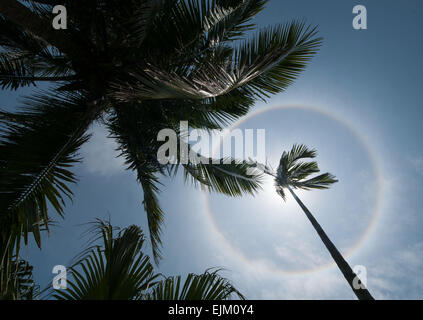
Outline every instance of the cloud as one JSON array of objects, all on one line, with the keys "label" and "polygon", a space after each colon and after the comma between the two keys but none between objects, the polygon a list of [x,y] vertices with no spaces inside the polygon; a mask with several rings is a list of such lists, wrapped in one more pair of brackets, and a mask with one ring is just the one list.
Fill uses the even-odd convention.
[{"label": "cloud", "polygon": [[108,132],[103,126],[95,125],[92,130],[92,135],[88,143],[83,146],[81,150],[81,154],[83,158],[83,162],[84,166],[88,172],[101,175],[111,175],[124,172],[125,166],[123,157],[118,157],[119,154],[117,150],[118,145],[113,138],[108,138]]},{"label": "cloud", "polygon": [[285,268],[294,270],[299,269],[307,270],[309,269],[313,269],[319,266],[324,265],[331,261],[329,255],[325,250],[322,243],[320,243],[316,238],[312,243],[304,241],[298,241],[298,235],[294,235],[294,236],[286,239],[283,244],[274,245],[274,252],[279,259],[276,261],[284,263],[283,264]]},{"label": "cloud", "polygon": [[289,273],[285,274],[281,273],[270,272],[264,262],[260,262],[249,265],[238,265],[231,270],[237,270],[237,273],[227,275],[229,276],[248,299],[265,299],[272,300],[281,299],[285,300],[296,299],[354,299],[354,295],[346,281],[339,270],[335,266],[321,271],[302,274]]},{"label": "cloud", "polygon": [[[219,246],[213,249],[219,254],[213,254],[213,263],[223,267],[230,272],[226,275],[235,285],[249,299],[354,299],[354,295],[343,276],[336,266],[328,267],[317,271],[307,272],[295,272],[295,268],[287,268],[293,272],[285,272],[279,269],[280,265],[268,259],[252,259],[248,261],[241,259],[232,252],[224,249],[225,247],[220,243],[221,239],[212,234],[210,236],[215,237],[213,243]],[[280,245],[273,245],[275,255],[279,255],[279,259],[283,259],[285,267],[287,262],[300,265],[303,267],[313,267],[311,264],[318,265],[314,259],[322,263],[328,255],[323,247],[317,253],[315,248],[301,241],[297,241],[297,251],[292,250]],[[305,262],[310,259],[310,263]]]},{"label": "cloud", "polygon": [[302,300],[307,299],[353,299],[354,295],[340,273],[341,272],[329,272],[325,273],[320,273],[298,276],[300,275],[295,275],[281,278],[277,281],[274,281],[273,285],[261,290],[260,295],[260,299],[268,299],[272,300],[279,299],[298,299]]},{"label": "cloud", "polygon": [[422,276],[423,266],[423,242],[419,242],[410,245],[404,250],[397,250],[390,254],[383,255],[382,257],[378,257],[377,262],[370,266],[371,273],[368,274],[369,288],[373,289],[376,297],[382,299],[421,299],[423,290],[423,280]]},{"label": "cloud", "polygon": [[[248,299],[355,299],[355,296],[341,273],[335,265],[318,270],[306,273],[285,272],[276,270],[288,262],[292,265],[300,266],[305,263],[300,259],[320,262],[327,253],[324,248],[318,250],[313,246],[309,246],[303,241],[296,241],[297,250],[292,250],[285,242],[285,246],[274,243],[272,247],[275,255],[275,260],[261,259],[242,260],[220,244],[220,238],[216,237],[212,242],[221,248],[216,250],[220,255],[214,255],[213,262],[232,271],[227,275],[234,283],[240,291],[244,293]],[[372,250],[368,258],[359,258],[367,269],[367,281],[369,290],[376,299],[421,299],[423,290],[423,242],[417,242],[407,245],[391,245],[391,239],[383,244],[384,250]],[[356,261],[358,257],[350,258],[351,262]],[[279,265],[280,261],[285,263]]]},{"label": "cloud", "polygon": [[416,172],[422,175],[423,175],[423,156],[416,156],[418,157],[409,158],[409,161],[413,167]]},{"label": "cloud", "polygon": [[[229,270],[237,270],[226,275],[232,280],[239,290],[245,294],[248,299],[356,299],[348,284],[336,266],[313,272],[303,274],[297,273],[285,274],[270,271],[265,261],[257,261],[247,264],[228,257],[219,256],[223,260],[226,266],[230,265]],[[377,299],[421,299],[423,290],[423,279],[422,275],[423,265],[423,241],[410,246],[405,250],[396,250],[391,255],[385,254],[377,254],[374,258],[374,263],[367,264],[367,284],[372,295]]]}]

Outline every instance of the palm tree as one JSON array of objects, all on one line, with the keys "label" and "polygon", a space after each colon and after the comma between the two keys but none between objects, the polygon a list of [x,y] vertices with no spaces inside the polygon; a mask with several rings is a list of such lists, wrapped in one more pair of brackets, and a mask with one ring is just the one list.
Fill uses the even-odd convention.
[{"label": "palm tree", "polygon": [[143,254],[142,249],[145,239],[143,233],[139,227],[133,225],[118,231],[108,222],[98,220],[90,230],[99,235],[93,239],[101,239],[101,245],[92,245],[82,252],[68,272],[72,278],[67,281],[67,289],[50,290],[48,295],[57,299],[74,300],[88,299],[93,300],[220,300],[230,299],[234,296],[244,299],[243,295],[231,285],[229,281],[218,274],[218,270],[214,271],[207,271],[202,275],[189,274],[183,283],[180,276],[161,279],[163,276],[156,274],[148,256]]},{"label": "palm tree", "polygon": [[[143,204],[146,212],[155,261],[160,258],[160,236],[163,213],[158,203],[159,177],[173,175],[176,171],[174,166],[164,166],[157,162],[157,134],[160,128],[175,128],[179,120],[187,120],[192,127],[209,130],[223,127],[228,123],[246,114],[257,100],[282,91],[294,81],[320,46],[321,39],[317,37],[316,29],[296,21],[263,29],[251,36],[254,25],[250,20],[263,9],[267,0],[84,0],[77,1],[27,0],[25,6],[16,0],[1,0],[0,6],[0,84],[2,88],[15,89],[47,82],[49,89],[35,93],[25,99],[18,112],[0,112],[0,237],[4,240],[13,235],[19,243],[22,234],[26,242],[31,232],[37,244],[41,245],[40,228],[49,228],[48,203],[63,217],[65,199],[73,197],[69,184],[77,181],[70,168],[78,161],[77,151],[90,138],[86,131],[96,121],[108,127],[111,137],[118,139],[120,153],[125,157],[129,170],[135,170],[143,191]],[[223,170],[218,165],[190,164],[184,166],[185,176],[215,191],[232,196],[256,192],[260,182],[258,178],[246,178],[248,163],[234,161]],[[53,5],[64,4],[68,10],[68,30],[55,31],[51,26]]]},{"label": "palm tree", "polygon": [[302,209],[311,223],[334,260],[358,299],[363,300],[373,300],[373,298],[368,290],[367,290],[361,282],[359,289],[354,284],[354,280],[358,279],[357,276],[324,231],[312,214],[295,193],[293,189],[301,189],[305,190],[316,189],[328,189],[330,185],[337,182],[334,175],[328,173],[324,173],[311,178],[309,176],[320,172],[316,161],[302,163],[301,159],[315,158],[317,154],[316,150],[310,149],[304,145],[297,145],[295,144],[289,152],[284,151],[281,157],[278,167],[275,174],[268,166],[261,165],[262,170],[267,174],[273,176],[275,180],[276,191],[286,202],[286,195],[285,190],[288,190]]}]

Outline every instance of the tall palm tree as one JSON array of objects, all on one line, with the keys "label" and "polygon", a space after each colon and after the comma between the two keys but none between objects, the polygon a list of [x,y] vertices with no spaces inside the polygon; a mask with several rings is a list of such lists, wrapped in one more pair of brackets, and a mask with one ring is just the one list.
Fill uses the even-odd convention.
[{"label": "tall palm tree", "polygon": [[230,299],[235,296],[244,300],[243,295],[226,279],[220,276],[217,271],[207,271],[202,275],[189,274],[183,283],[180,276],[161,279],[163,276],[154,273],[154,269],[148,257],[142,251],[145,238],[140,228],[133,225],[118,231],[108,222],[98,220],[91,230],[98,234],[102,244],[93,245],[89,247],[80,254],[68,273],[71,277],[67,282],[67,288],[55,290],[51,288],[48,295],[57,299],[74,300],[88,299],[93,300],[220,300]]},{"label": "tall palm tree", "polygon": [[325,173],[309,178],[309,176],[320,172],[317,162],[313,161],[309,162],[303,162],[302,159],[315,158],[317,154],[316,150],[310,149],[304,145],[297,145],[295,144],[289,152],[284,151],[280,159],[279,165],[275,174],[268,165],[262,166],[262,170],[266,173],[274,177],[276,189],[276,191],[286,202],[286,190],[289,191],[304,212],[337,265],[359,300],[373,300],[372,296],[362,283],[358,287],[354,284],[358,278],[342,255],[324,231],[312,214],[295,193],[293,189],[301,189],[305,190],[316,189],[328,189],[330,185],[337,182],[334,176],[329,173]]},{"label": "tall palm tree", "polygon": [[[96,121],[106,125],[112,137],[116,138],[130,170],[135,170],[143,191],[143,202],[148,221],[155,261],[160,258],[160,235],[163,213],[158,203],[159,175],[174,175],[175,167],[160,165],[157,160],[157,134],[160,128],[175,128],[179,120],[186,120],[194,127],[208,130],[222,127],[247,113],[256,100],[282,91],[294,81],[320,46],[321,39],[317,37],[316,29],[296,21],[263,29],[252,35],[252,18],[264,9],[265,0],[26,0],[24,5],[16,0],[1,0],[0,8],[0,88],[16,89],[47,82],[50,90],[37,92],[26,98],[18,112],[0,111],[0,238],[7,239],[12,233],[19,241],[22,234],[27,242],[28,234],[32,233],[37,244],[41,246],[40,227],[48,227],[48,203],[63,217],[66,198],[73,198],[69,184],[77,181],[70,168],[80,159],[75,154],[88,139],[87,129]],[[183,166],[186,176],[212,190],[233,196],[256,192],[260,182],[257,178],[246,178],[248,163],[234,161],[223,170],[217,165],[191,164]],[[68,30],[54,30],[51,26],[53,5],[65,4],[68,14]]]}]

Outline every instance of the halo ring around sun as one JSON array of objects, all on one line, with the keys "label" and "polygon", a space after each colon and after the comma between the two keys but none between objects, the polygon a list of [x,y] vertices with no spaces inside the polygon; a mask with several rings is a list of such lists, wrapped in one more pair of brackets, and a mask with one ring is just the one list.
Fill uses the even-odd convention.
[{"label": "halo ring around sun", "polygon": [[[348,121],[322,108],[313,106],[297,105],[284,105],[265,107],[257,110],[238,120],[229,128],[229,132],[235,129],[245,122],[257,116],[270,111],[281,110],[295,109],[315,112],[328,118],[335,121],[350,132],[358,141],[368,155],[371,162],[371,166],[376,176],[376,198],[369,223],[357,241],[345,252],[343,252],[344,257],[349,257],[360,249],[364,243],[370,236],[375,228],[382,206],[383,192],[382,177],[378,159],[372,147],[368,145],[366,139],[360,131],[355,129]],[[314,272],[333,266],[336,263],[332,262],[322,264],[314,268],[298,270],[286,270],[275,266],[261,260],[255,260],[248,257],[238,248],[232,245],[230,242],[220,230],[215,220],[211,209],[207,192],[203,190],[202,193],[207,219],[213,231],[220,239],[225,248],[234,256],[244,263],[252,266],[256,264],[266,269],[266,271],[275,274],[302,274]]]}]

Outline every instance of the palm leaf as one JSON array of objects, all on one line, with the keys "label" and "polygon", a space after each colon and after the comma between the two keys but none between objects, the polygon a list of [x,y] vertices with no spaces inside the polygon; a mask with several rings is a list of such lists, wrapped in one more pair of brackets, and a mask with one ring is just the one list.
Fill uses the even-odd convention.
[{"label": "palm leaf", "polygon": [[148,226],[149,228],[150,238],[152,246],[153,254],[156,263],[157,265],[161,257],[161,253],[160,249],[162,242],[160,237],[161,235],[161,227],[163,223],[164,219],[163,220],[164,214],[162,210],[161,210],[157,196],[159,190],[156,185],[158,181],[153,175],[148,175],[144,173],[139,176],[139,180],[142,186],[143,192],[143,201],[144,209],[147,215]]},{"label": "palm leaf", "polygon": [[214,49],[215,55],[205,55],[199,58],[194,66],[191,59],[186,66],[179,66],[177,70],[164,69],[157,63],[153,62],[134,69],[129,78],[112,84],[113,91],[112,96],[120,101],[133,101],[141,98],[148,99],[202,99],[216,97],[240,87],[251,97],[258,97],[262,98],[282,91],[294,80],[305,67],[307,62],[316,52],[321,42],[321,38],[316,38],[316,28],[305,27],[304,23],[292,22],[292,23],[262,30],[253,38],[245,41],[233,51]]},{"label": "palm leaf", "polygon": [[59,53],[58,49],[50,47],[47,43],[28,32],[23,31],[0,16],[0,45],[5,51],[0,53],[0,85],[2,89],[17,89],[21,87],[35,84],[36,81],[63,81],[72,80],[74,73],[67,58]]},{"label": "palm leaf", "polygon": [[[71,198],[72,193],[67,184],[76,182],[75,176],[68,168],[78,160],[76,153],[79,148],[88,138],[80,128],[80,124],[86,101],[80,96],[65,95],[53,97],[43,95],[39,95],[26,100],[24,111],[16,113],[0,112],[0,190],[1,196],[0,200],[2,231],[6,232],[22,232],[26,242],[28,233],[32,232],[38,245],[40,245],[40,224],[46,223],[48,227],[47,201],[62,217],[65,197]],[[69,119],[65,122],[60,122],[56,119]]]},{"label": "palm leaf", "polygon": [[[107,120],[108,127],[112,136],[118,140],[120,155],[125,157],[125,162],[130,170],[135,170],[137,174],[137,179],[141,185],[143,190],[143,204],[147,217],[154,258],[157,264],[161,256],[160,251],[161,239],[160,241],[161,225],[163,222],[163,213],[159,205],[157,195],[159,192],[158,186],[159,182],[156,174],[163,172],[164,166],[159,163],[157,159],[157,150],[159,146],[157,139],[157,133],[160,131],[161,121],[151,121],[151,113],[150,118],[146,117],[148,111],[138,107],[130,105],[121,105]],[[147,124],[144,119],[149,119]]]},{"label": "palm leaf", "polygon": [[224,194],[230,196],[241,196],[245,194],[250,194],[254,195],[261,187],[262,179],[262,175],[253,175],[251,171],[255,169],[248,162],[225,158],[216,160],[216,159],[207,158],[198,163],[192,162],[183,165],[185,174],[184,174],[186,182],[190,179],[194,185],[200,184],[210,191]]},{"label": "palm leaf", "polygon": [[329,173],[325,173],[323,174],[322,174],[307,180],[296,182],[292,185],[296,188],[299,188],[307,190],[312,189],[327,189],[329,188],[331,184],[338,182],[338,181],[335,177],[335,176]]},{"label": "palm leaf", "polygon": [[69,270],[70,277],[67,282],[68,289],[54,290],[50,287],[48,296],[61,300],[78,300],[82,299],[101,300],[105,299],[134,300],[226,300],[235,297],[244,299],[243,295],[225,278],[219,275],[219,270],[212,271],[208,270],[202,275],[189,274],[183,283],[181,276],[171,277],[159,281],[147,256],[142,253],[144,238],[142,231],[136,226],[130,226],[121,230],[114,227],[108,222],[97,220],[87,232],[94,235],[93,242],[100,240],[101,244],[91,245],[78,256],[76,261]]},{"label": "palm leaf", "polygon": [[151,300],[226,300],[230,299],[234,296],[241,299],[245,299],[243,295],[226,279],[220,276],[217,270],[212,272],[208,271],[200,275],[190,273],[183,283],[181,276],[169,277],[159,282],[152,288],[151,292],[146,295],[146,299]]},{"label": "palm leaf", "polygon": [[67,282],[69,288],[54,291],[50,293],[52,297],[61,300],[79,300],[83,299],[98,300],[129,300],[138,297],[153,284],[153,280],[157,277],[153,271],[153,267],[149,261],[149,257],[144,255],[141,250],[144,242],[144,236],[140,228],[136,226],[130,226],[120,231],[115,235],[114,229],[108,222],[98,221],[91,230],[99,233],[102,244],[87,248],[69,270],[71,278]]},{"label": "palm leaf", "polygon": [[332,174],[328,173],[321,174],[312,178],[307,179],[310,175],[321,172],[316,161],[308,162],[302,162],[299,160],[310,158],[314,158],[318,155],[315,149],[310,149],[306,146],[301,144],[294,144],[292,148],[288,151],[283,151],[275,177],[275,184],[277,193],[286,201],[286,195],[284,189],[289,187],[298,188],[306,190],[313,189],[327,189],[332,184],[338,181]]}]

